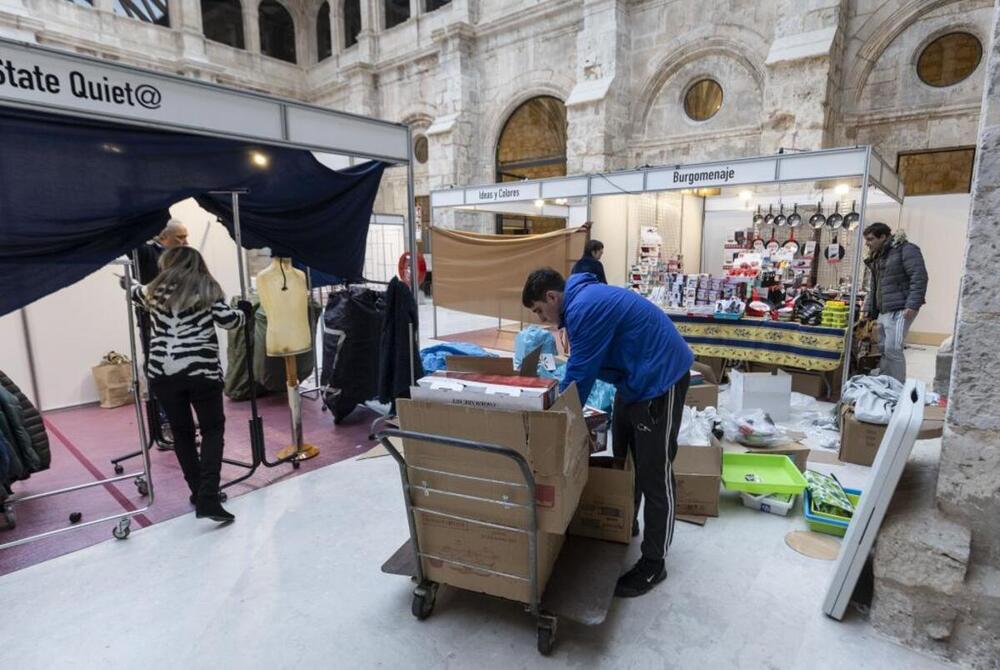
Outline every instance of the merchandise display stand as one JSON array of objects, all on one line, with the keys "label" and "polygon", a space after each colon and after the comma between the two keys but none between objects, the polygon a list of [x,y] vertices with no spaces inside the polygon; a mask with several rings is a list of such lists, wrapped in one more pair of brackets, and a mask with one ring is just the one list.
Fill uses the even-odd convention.
[{"label": "merchandise display stand", "polygon": [[[743,189],[760,187],[767,198],[773,186],[778,200],[785,199],[785,204],[810,202],[808,195],[830,188],[835,181],[856,192],[859,206],[851,230],[844,230],[842,235],[851,237],[854,250],[847,323],[854,324],[858,311],[857,301],[862,277],[861,259],[871,191],[885,196],[883,203],[905,204],[902,181],[870,145],[799,152],[780,152],[775,155],[703,163],[651,166],[615,172],[460,187],[432,191],[430,198],[432,216],[445,210],[490,214],[513,213],[532,203],[544,210],[557,201],[569,222],[577,210],[598,228],[606,215],[593,210],[593,200],[605,196],[633,196],[669,192],[705,198],[704,191],[713,191],[734,200],[742,198]],[[853,350],[853,327],[847,327],[843,333],[845,357]],[[607,239],[621,234],[619,219],[606,223]],[[650,264],[640,247],[637,267]],[[844,365],[842,387],[846,386],[851,373],[849,366]],[[622,269],[631,282],[631,265],[624,259]],[[616,262],[606,249],[604,263]],[[435,321],[438,302],[436,292],[434,298]],[[789,193],[792,184],[802,192]],[[644,276],[638,271],[637,283],[642,283]],[[687,271],[692,273],[705,268],[692,267]],[[745,206],[738,211],[750,212]],[[700,225],[705,226],[704,213]]]},{"label": "merchandise display stand", "polygon": [[151,442],[147,437],[143,414],[135,340],[135,323],[131,297],[133,284],[130,260],[120,260],[125,269],[125,301],[128,318],[128,329],[132,368],[132,392],[137,424],[139,448],[138,455],[142,456],[142,470],[130,473],[120,473],[113,477],[36,494],[20,497],[14,496],[5,500],[2,507],[10,530],[16,526],[15,507],[20,504],[98,487],[133,479],[143,495],[148,495],[145,506],[137,509],[33,535],[0,545],[0,550],[14,547],[60,534],[116,520],[112,533],[116,539],[125,539],[130,535],[132,518],[150,509],[155,499],[151,468],[149,449]]}]

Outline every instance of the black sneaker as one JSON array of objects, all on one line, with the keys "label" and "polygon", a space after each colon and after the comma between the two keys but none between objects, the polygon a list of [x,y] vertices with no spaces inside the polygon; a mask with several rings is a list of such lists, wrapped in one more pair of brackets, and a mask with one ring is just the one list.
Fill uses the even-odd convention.
[{"label": "black sneaker", "polygon": [[199,497],[196,501],[196,518],[207,518],[220,523],[229,523],[235,520],[235,516],[230,513],[223,508],[217,495],[210,497]]},{"label": "black sneaker", "polygon": [[667,575],[664,565],[664,561],[654,561],[644,558],[640,558],[636,565],[618,580],[615,591],[616,597],[629,598],[643,595],[665,579]]},{"label": "black sneaker", "polygon": [[173,434],[169,424],[167,423],[161,423],[160,428],[160,438],[156,442],[157,448],[161,451],[169,451],[174,449],[174,443]]}]

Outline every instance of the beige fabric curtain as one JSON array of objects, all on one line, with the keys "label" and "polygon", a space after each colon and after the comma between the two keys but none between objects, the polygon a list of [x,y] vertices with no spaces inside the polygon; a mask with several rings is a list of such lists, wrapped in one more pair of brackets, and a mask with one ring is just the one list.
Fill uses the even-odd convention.
[{"label": "beige fabric curtain", "polygon": [[525,279],[534,269],[552,267],[567,276],[574,262],[582,256],[587,237],[585,228],[574,228],[536,235],[519,236],[491,235],[432,228],[433,265],[433,297],[436,305],[465,312],[532,323],[536,322],[535,316],[521,305],[521,294]]}]

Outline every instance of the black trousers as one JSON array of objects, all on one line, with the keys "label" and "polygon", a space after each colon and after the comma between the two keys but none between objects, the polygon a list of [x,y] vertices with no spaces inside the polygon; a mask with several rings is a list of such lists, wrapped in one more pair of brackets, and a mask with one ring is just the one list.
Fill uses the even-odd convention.
[{"label": "black trousers", "polygon": [[672,464],[678,448],[677,440],[682,420],[685,398],[690,382],[690,374],[686,374],[663,395],[654,399],[626,405],[615,399],[612,429],[614,455],[620,459],[630,452],[634,460],[636,477],[635,507],[637,515],[641,501],[645,498],[642,552],[644,558],[658,561],[664,559],[672,539],[675,520],[675,497],[676,487]]},{"label": "black trousers", "polygon": [[[158,401],[163,408],[173,429],[175,454],[192,494],[201,497],[210,497],[218,495],[219,491],[223,452],[225,421],[222,396],[223,386],[222,382],[186,377],[165,377],[149,381],[150,385]],[[200,455],[195,442],[196,433],[191,409],[197,414],[201,437],[201,450]]]}]

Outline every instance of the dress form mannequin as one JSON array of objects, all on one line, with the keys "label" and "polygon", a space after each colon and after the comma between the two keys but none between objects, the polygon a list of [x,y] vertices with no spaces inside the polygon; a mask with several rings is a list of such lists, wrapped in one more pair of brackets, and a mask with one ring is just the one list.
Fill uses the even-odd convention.
[{"label": "dress form mannequin", "polygon": [[301,400],[298,390],[296,355],[310,351],[313,347],[308,314],[308,289],[305,274],[291,265],[290,259],[275,257],[269,267],[259,273],[256,279],[260,302],[267,316],[266,347],[268,357],[284,357],[288,398],[291,415],[292,445],[278,452],[278,458],[283,459],[294,457],[295,461],[311,458],[319,454],[318,448],[302,441]]},{"label": "dress form mannequin", "polygon": [[308,315],[308,292],[305,274],[291,265],[290,258],[274,258],[270,266],[257,275],[257,287],[261,303],[267,315],[266,347],[268,356],[275,357],[292,356],[309,351],[312,347]]}]

